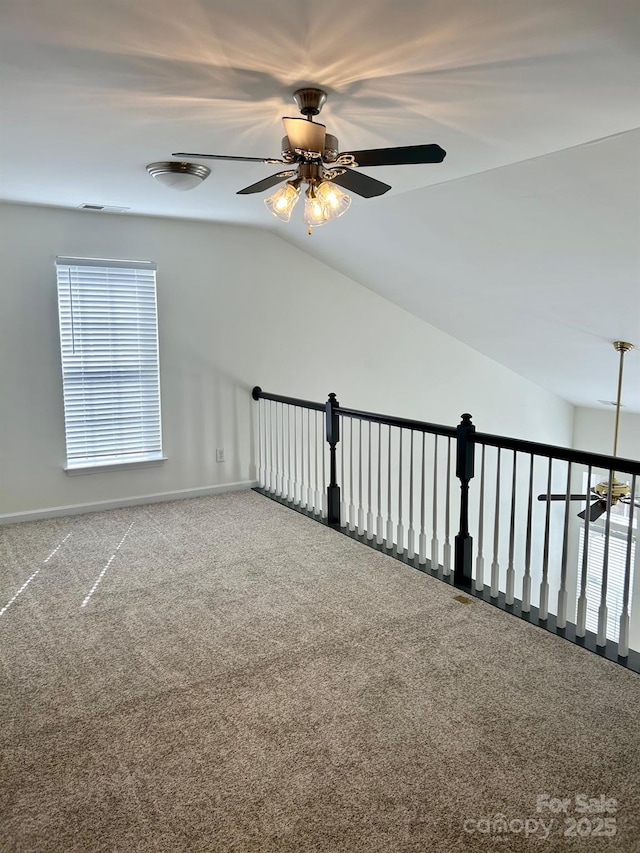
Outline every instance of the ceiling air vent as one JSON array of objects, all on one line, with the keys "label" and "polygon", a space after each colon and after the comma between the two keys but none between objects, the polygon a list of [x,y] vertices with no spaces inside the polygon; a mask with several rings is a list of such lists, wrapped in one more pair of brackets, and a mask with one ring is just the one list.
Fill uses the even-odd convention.
[{"label": "ceiling air vent", "polygon": [[88,210],[93,211],[113,213],[123,213],[131,209],[127,207],[113,206],[102,205],[96,204],[89,204],[85,203],[80,205],[79,208],[83,210]]}]

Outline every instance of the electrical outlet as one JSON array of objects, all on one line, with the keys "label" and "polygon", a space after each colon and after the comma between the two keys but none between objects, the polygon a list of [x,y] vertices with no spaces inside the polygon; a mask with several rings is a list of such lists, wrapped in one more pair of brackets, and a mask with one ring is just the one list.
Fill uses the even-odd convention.
[{"label": "electrical outlet", "polygon": [[225,460],[225,452],[223,448],[220,448],[216,449],[216,461],[219,462],[224,462]]}]

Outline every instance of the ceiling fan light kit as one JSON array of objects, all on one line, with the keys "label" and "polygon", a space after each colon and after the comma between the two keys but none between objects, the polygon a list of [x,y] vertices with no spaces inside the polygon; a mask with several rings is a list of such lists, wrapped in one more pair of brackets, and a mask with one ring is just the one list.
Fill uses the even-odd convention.
[{"label": "ceiling fan light kit", "polygon": [[[351,203],[351,198],[343,189],[366,198],[373,198],[389,191],[391,186],[355,170],[363,167],[433,163],[441,163],[447,153],[439,146],[434,144],[406,146],[346,152],[340,153],[338,139],[326,131],[325,125],[313,121],[313,117],[319,114],[327,98],[327,93],[320,88],[307,87],[294,91],[293,98],[303,117],[282,117],[286,134],[281,143],[281,158],[266,158],[178,152],[171,156],[192,158],[265,163],[290,167],[238,191],[241,195],[263,192],[287,180],[287,184],[264,201],[272,215],[285,222],[290,220],[292,211],[299,198],[302,184],[306,184],[304,220],[311,234],[312,227],[318,227],[346,213]],[[151,164],[146,168],[151,172],[151,167],[169,164]],[[184,167],[197,164],[181,163]],[[167,179],[167,185],[174,185]]]},{"label": "ceiling fan light kit", "polygon": [[148,164],[146,168],[149,174],[165,186],[180,191],[188,191],[200,185],[210,174],[210,169],[200,164],[178,161],[161,161]]}]

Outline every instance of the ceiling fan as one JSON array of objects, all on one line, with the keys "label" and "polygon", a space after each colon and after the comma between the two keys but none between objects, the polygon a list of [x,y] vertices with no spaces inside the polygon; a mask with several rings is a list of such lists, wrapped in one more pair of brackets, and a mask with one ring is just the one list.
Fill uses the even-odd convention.
[{"label": "ceiling fan", "polygon": [[[595,521],[611,507],[615,506],[619,503],[625,503],[640,507],[640,502],[635,499],[630,485],[619,481],[615,476],[615,472],[611,471],[609,478],[601,481],[589,490],[589,494],[569,494],[568,500],[592,501],[589,506],[579,513],[578,517],[584,520],[588,517],[589,521]],[[613,456],[617,456],[618,439],[622,386],[624,354],[634,348],[632,344],[624,341],[615,341],[613,345],[615,350],[620,353],[620,359],[614,433]],[[566,501],[567,494],[540,494],[537,499],[541,501]]]},{"label": "ceiling fan", "polygon": [[301,88],[292,95],[303,117],[282,117],[286,134],[282,139],[281,158],[265,158],[178,152],[171,156],[284,165],[289,167],[238,191],[242,195],[263,192],[285,181],[285,185],[264,202],[268,208],[280,220],[289,221],[293,209],[299,198],[302,184],[307,184],[304,219],[310,230],[343,214],[349,207],[351,199],[340,187],[366,198],[378,197],[391,189],[390,185],[355,170],[359,167],[387,166],[406,164],[440,163],[447,154],[439,145],[429,144],[340,152],[338,138],[326,132],[326,126],[312,120],[320,112],[327,98],[326,91],[315,88]]}]

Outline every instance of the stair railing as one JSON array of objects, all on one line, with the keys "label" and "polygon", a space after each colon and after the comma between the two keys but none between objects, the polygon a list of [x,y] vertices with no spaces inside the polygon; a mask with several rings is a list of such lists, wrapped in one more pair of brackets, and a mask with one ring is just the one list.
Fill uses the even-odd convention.
[{"label": "stair railing", "polygon": [[[251,395],[258,403],[256,454],[259,491],[405,563],[448,582],[477,597],[640,672],[640,547],[636,547],[639,511],[633,504],[640,462],[479,432],[466,413],[456,428],[341,407],[332,393],[325,404],[267,393],[256,387]],[[599,484],[601,504],[609,507],[597,521],[590,521],[589,510],[599,499],[592,489]],[[618,476],[627,481],[631,499],[617,499]],[[585,519],[576,516],[586,506]]]}]

